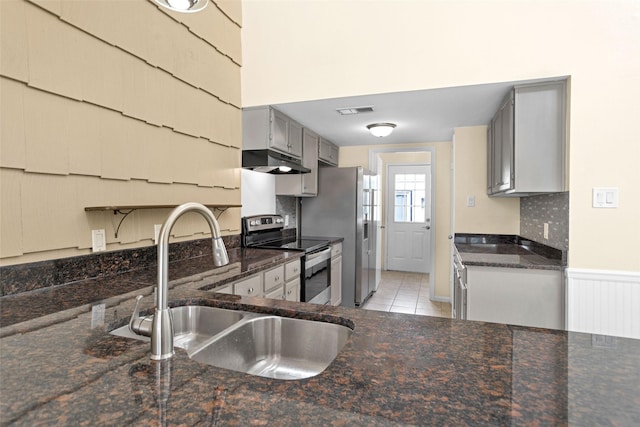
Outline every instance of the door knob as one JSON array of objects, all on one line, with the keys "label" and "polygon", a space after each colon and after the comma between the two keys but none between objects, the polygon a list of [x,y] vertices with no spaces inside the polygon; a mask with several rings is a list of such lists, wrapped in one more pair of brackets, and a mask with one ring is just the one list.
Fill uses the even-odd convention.
[{"label": "door knob", "polygon": [[430,230],[430,228],[432,227],[428,226],[423,227],[428,230]]}]

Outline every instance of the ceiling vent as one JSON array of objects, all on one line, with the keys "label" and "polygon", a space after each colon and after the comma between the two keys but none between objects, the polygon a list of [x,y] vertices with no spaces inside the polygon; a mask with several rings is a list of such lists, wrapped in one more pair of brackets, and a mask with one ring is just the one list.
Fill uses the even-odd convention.
[{"label": "ceiling vent", "polygon": [[373,106],[365,106],[363,107],[358,107],[340,108],[336,109],[337,112],[342,115],[351,115],[365,113],[373,112],[374,110]]}]

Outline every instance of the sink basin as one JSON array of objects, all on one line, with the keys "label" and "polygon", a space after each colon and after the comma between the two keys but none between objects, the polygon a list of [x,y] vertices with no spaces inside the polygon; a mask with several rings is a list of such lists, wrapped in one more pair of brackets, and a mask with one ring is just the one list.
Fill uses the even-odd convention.
[{"label": "sink basin", "polygon": [[[350,328],[336,324],[275,316],[203,306],[182,306],[171,308],[174,327],[174,346],[185,349],[191,359],[209,365],[264,377],[289,380],[308,378],[319,374],[329,366],[344,346],[352,332]],[[131,333],[127,325],[110,332],[114,335],[148,341],[148,337]]]},{"label": "sink basin", "polygon": [[[174,346],[188,350],[197,347],[219,333],[246,317],[246,313],[239,311],[203,306],[181,306],[170,309],[173,317],[174,333]],[[114,336],[115,335],[147,341],[149,341],[149,338],[129,332],[128,324],[111,332]]]},{"label": "sink basin", "polygon": [[350,328],[336,324],[273,316],[263,316],[244,320],[212,340],[209,344],[190,354],[191,358],[202,363],[264,377],[288,380],[308,378],[319,374],[329,366],[344,346],[352,332]]}]

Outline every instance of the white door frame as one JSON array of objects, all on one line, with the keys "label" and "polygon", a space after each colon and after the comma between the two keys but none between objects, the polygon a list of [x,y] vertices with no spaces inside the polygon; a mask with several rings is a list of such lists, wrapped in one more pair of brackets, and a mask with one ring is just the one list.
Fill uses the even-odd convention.
[{"label": "white door frame", "polygon": [[[437,182],[436,179],[435,167],[437,167],[436,148],[429,145],[429,147],[391,147],[371,148],[369,151],[369,169],[379,174],[378,165],[381,164],[379,154],[384,153],[415,152],[429,152],[431,157],[431,201],[432,199],[431,208],[432,234],[430,251],[431,255],[431,263],[432,267],[430,275],[429,297],[433,302],[435,299],[435,290],[436,276],[440,274],[449,274],[449,271],[445,272],[438,272],[435,263],[435,246],[437,226],[436,228],[437,220],[435,206]],[[383,231],[385,238],[385,245],[387,240],[386,227]],[[385,193],[385,204],[388,196],[388,190]],[[386,255],[384,267],[386,271]]]}]

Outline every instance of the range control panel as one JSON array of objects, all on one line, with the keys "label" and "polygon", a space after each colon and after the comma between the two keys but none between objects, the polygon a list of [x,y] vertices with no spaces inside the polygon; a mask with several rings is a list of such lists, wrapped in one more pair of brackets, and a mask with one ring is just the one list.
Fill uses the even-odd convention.
[{"label": "range control panel", "polygon": [[243,217],[243,228],[245,233],[251,233],[259,231],[270,231],[284,228],[284,218],[280,215],[255,215],[257,216]]}]

